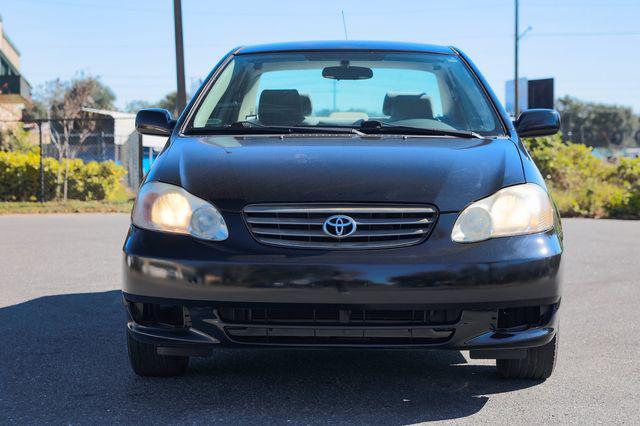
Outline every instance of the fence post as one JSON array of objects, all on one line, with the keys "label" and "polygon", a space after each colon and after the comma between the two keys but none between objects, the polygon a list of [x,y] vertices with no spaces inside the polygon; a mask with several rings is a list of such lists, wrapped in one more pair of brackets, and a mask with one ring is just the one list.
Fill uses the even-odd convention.
[{"label": "fence post", "polygon": [[[106,153],[105,144],[105,136],[104,131],[105,130],[101,129],[100,134],[101,148],[100,157],[100,161],[104,161],[106,160],[106,156],[105,151]],[[115,123],[114,125],[114,146],[115,144]]]},{"label": "fence post", "polygon": [[138,134],[138,148],[137,157],[138,165],[137,163],[138,168],[138,172],[139,184],[141,184],[143,179],[143,138],[142,134]]},{"label": "fence post", "polygon": [[39,136],[40,166],[40,171],[39,169],[40,177],[40,202],[43,203],[45,202],[45,190],[44,179],[43,156],[43,145],[42,124],[42,120],[38,120],[36,121],[38,128]]}]

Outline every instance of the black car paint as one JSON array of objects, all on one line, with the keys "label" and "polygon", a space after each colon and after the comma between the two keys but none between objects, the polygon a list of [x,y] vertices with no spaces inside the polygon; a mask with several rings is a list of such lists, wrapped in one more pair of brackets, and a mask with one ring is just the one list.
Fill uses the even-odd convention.
[{"label": "black car paint", "polygon": [[238,211],[247,203],[309,202],[433,203],[443,212],[458,212],[471,201],[485,197],[503,187],[525,182],[517,146],[507,138],[485,139],[470,139],[423,137],[334,135],[288,135],[283,137],[270,135],[249,136],[176,136],[171,146],[158,158],[146,180],[180,185],[196,196],[211,201],[222,210]]},{"label": "black car paint", "polygon": [[516,127],[518,134],[522,137],[535,137],[551,135],[557,133],[560,129],[560,116],[558,112],[554,111],[551,112],[545,109],[531,109],[520,115],[516,123]]},{"label": "black car paint", "polygon": [[[506,186],[529,182],[545,187],[544,181],[517,134],[512,122],[480,73],[466,55],[454,48],[414,45],[347,42],[342,43],[290,44],[234,49],[216,66],[176,123],[166,121],[170,139],[145,180],[179,184],[193,194],[213,203],[221,210],[230,229],[230,238],[223,242],[207,242],[188,237],[143,230],[132,226],[125,242],[124,295],[127,302],[179,304],[195,311],[204,308],[208,312],[223,305],[282,306],[399,307],[457,307],[465,310],[455,339],[435,347],[452,348],[519,348],[545,344],[555,333],[555,314],[530,333],[496,334],[496,308],[538,305],[558,306],[560,299],[560,265],[562,242],[559,216],[554,229],[542,234],[500,238],[472,244],[452,243],[451,230],[458,214],[465,206]],[[505,136],[486,139],[461,139],[444,137],[327,135],[320,138],[313,135],[213,135],[187,136],[182,132],[191,110],[232,55],[268,51],[299,51],[328,49],[422,51],[459,55],[471,69],[495,107],[505,130]],[[395,249],[340,252],[275,248],[257,243],[251,236],[243,222],[241,209],[250,202],[323,202],[428,203],[436,205],[441,213],[429,239],[420,245]],[[137,339],[167,347],[217,346],[236,343],[219,328],[199,322],[201,329],[171,330],[161,327],[142,327],[134,322],[130,313],[129,332]],[[202,335],[203,326],[213,340],[189,340]],[[476,327],[463,328],[469,318],[476,318]]]},{"label": "black car paint", "polygon": [[[354,304],[359,302],[378,305],[434,305],[461,304],[467,307],[480,306],[497,303],[501,306],[514,306],[519,303],[544,301],[550,303],[558,302],[560,283],[558,273],[562,248],[554,232],[489,240],[480,244],[459,244],[451,241],[450,235],[457,213],[443,214],[427,242],[413,246],[389,250],[336,251],[287,249],[263,245],[255,241],[245,228],[240,214],[227,214],[229,227],[237,230],[236,235],[223,243],[206,242],[185,236],[177,236],[132,228],[126,241],[125,290],[148,296],[163,295],[171,299],[208,300],[236,303],[305,303]],[[166,254],[181,253],[181,257]]]},{"label": "black car paint", "polygon": [[174,126],[175,126],[175,121],[171,119],[171,114],[166,110],[158,108],[150,108],[139,111],[139,112],[136,116],[135,125],[138,133],[157,136],[170,136]]}]

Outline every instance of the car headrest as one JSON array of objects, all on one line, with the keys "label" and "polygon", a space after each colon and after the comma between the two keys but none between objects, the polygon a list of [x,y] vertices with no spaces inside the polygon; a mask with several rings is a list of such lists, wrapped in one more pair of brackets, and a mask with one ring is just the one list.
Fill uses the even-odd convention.
[{"label": "car headrest", "polygon": [[303,106],[303,102],[297,90],[293,89],[287,89],[283,90],[263,90],[260,96],[258,108],[258,118],[261,123],[268,125],[296,125],[301,123],[304,119]]},{"label": "car headrest", "polygon": [[311,115],[312,111],[312,103],[309,95],[307,94],[300,94],[301,103],[302,109],[302,115],[307,116]]},{"label": "car headrest", "polygon": [[413,94],[407,94],[390,92],[386,94],[383,105],[383,113],[391,117],[392,120],[398,120],[420,118],[426,118],[433,119],[433,114],[431,100],[425,93]]}]

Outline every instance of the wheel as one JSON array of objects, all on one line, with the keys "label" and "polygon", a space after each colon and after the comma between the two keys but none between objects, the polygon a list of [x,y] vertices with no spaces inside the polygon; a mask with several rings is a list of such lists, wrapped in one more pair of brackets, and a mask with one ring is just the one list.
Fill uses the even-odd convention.
[{"label": "wheel", "polygon": [[165,377],[181,375],[185,373],[189,362],[189,357],[183,356],[166,356],[157,354],[155,345],[143,343],[136,340],[127,332],[127,342],[130,364],[134,372],[140,376],[148,376]]},{"label": "wheel", "polygon": [[499,373],[505,378],[545,380],[550,377],[554,369],[556,363],[557,355],[558,333],[550,342],[542,346],[528,349],[526,357],[521,359],[500,359],[496,360],[496,366]]}]

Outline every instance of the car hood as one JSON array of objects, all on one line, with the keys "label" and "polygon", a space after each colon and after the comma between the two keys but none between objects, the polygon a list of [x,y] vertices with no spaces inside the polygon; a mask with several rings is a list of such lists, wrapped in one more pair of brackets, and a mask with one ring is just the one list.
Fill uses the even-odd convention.
[{"label": "car hood", "polygon": [[487,139],[467,139],[447,137],[424,137],[335,135],[283,136],[213,136],[177,137],[157,159],[147,179],[180,185],[195,195],[208,200],[225,210],[240,210],[244,205],[253,203],[306,202],[432,203],[441,211],[459,211],[471,202],[489,195],[502,187],[524,182],[521,160],[515,144],[507,138]]}]

